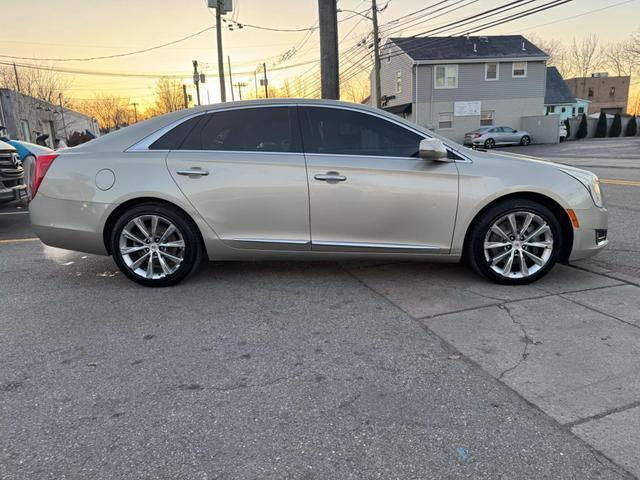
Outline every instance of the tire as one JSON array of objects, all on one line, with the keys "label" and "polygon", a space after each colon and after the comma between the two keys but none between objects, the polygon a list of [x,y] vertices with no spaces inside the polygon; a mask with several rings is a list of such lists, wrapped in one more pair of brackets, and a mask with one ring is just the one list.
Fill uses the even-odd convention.
[{"label": "tire", "polygon": [[[197,227],[192,220],[177,208],[157,203],[145,203],[129,209],[118,218],[111,232],[110,241],[111,252],[115,262],[123,274],[135,282],[148,287],[164,287],[177,284],[195,271],[201,262],[204,250]],[[156,234],[150,236],[155,222]],[[142,229],[137,225],[142,224]]]},{"label": "tire", "polygon": [[[536,202],[524,199],[508,199],[493,206],[481,213],[480,217],[475,220],[470,229],[465,247],[465,258],[476,271],[495,283],[507,285],[523,285],[536,281],[548,273],[557,262],[562,246],[562,231],[559,221],[547,207]],[[513,234],[510,217],[515,218],[517,236]],[[527,242],[526,239],[538,230],[542,232],[538,235],[534,235]],[[491,230],[496,224],[499,230]],[[499,234],[500,229],[507,238]],[[528,227],[522,231],[526,223]],[[511,258],[511,266],[507,265]]]},{"label": "tire", "polygon": [[489,138],[484,142],[484,146],[486,149],[490,149],[494,148],[495,144],[495,140],[491,138]]},{"label": "tire", "polygon": [[521,138],[520,143],[521,146],[528,146],[531,142],[531,138],[528,136],[526,135]]}]

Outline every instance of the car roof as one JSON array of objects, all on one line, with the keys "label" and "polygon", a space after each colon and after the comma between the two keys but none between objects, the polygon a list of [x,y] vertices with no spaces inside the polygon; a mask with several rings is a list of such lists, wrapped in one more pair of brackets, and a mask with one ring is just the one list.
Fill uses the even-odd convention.
[{"label": "car roof", "polygon": [[341,107],[371,113],[388,118],[393,121],[406,125],[410,128],[422,132],[427,136],[438,138],[448,144],[454,143],[439,135],[420,126],[407,121],[391,113],[362,104],[335,100],[287,98],[274,98],[272,99],[263,99],[229,102],[200,106],[169,113],[155,117],[107,134],[79,146],[64,150],[65,154],[70,153],[89,151],[96,152],[126,151],[127,149],[163,128],[195,114],[221,111],[226,109],[273,105],[328,106]]}]

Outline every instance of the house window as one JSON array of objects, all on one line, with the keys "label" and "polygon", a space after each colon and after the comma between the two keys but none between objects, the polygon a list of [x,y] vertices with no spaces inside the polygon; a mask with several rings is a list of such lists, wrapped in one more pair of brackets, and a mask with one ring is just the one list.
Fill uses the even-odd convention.
[{"label": "house window", "polygon": [[547,114],[551,114],[555,113],[555,106],[547,106]]},{"label": "house window", "polygon": [[565,113],[566,111],[566,107],[562,107],[561,110],[562,113]]},{"label": "house window", "polygon": [[525,62],[514,62],[513,64],[512,75],[513,78],[523,78],[527,76],[527,63]]},{"label": "house window", "polygon": [[584,107],[578,107],[578,113],[580,114],[584,114]]},{"label": "house window", "polygon": [[486,63],[485,66],[485,80],[488,81],[499,80],[498,63]]},{"label": "house window", "polygon": [[401,93],[402,91],[402,72],[400,71],[399,70],[396,74],[396,93]]},{"label": "house window", "polygon": [[588,91],[588,95],[589,97],[593,97],[594,96],[594,92],[592,88],[589,88]]},{"label": "house window", "polygon": [[611,89],[610,90],[609,95],[611,96],[615,96],[615,87],[613,86],[609,88]]},{"label": "house window", "polygon": [[451,112],[446,112],[444,113],[440,113],[438,119],[438,128],[441,129],[448,129],[453,128],[453,113]]},{"label": "house window", "polygon": [[576,108],[574,107],[572,107],[572,116],[575,116],[576,114]]},{"label": "house window", "polygon": [[21,120],[20,122],[22,133],[23,141],[30,142],[31,140],[30,133],[29,124],[27,120]]},{"label": "house window", "polygon": [[494,111],[482,111],[480,117],[480,125],[483,126],[492,126],[494,123]]},{"label": "house window", "polygon": [[435,88],[457,88],[458,84],[458,65],[439,65],[435,67]]}]

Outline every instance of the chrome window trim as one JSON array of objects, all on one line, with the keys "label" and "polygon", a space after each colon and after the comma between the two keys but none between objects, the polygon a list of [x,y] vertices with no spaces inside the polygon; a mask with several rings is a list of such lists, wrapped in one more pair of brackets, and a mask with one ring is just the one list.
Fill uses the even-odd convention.
[{"label": "chrome window trim", "polygon": [[[375,112],[343,105],[306,103],[273,103],[275,104],[231,106],[220,107],[188,115],[179,119],[149,135],[142,140],[129,147],[125,152],[156,152],[160,153],[179,152],[184,152],[197,153],[206,152],[258,154],[319,155],[323,155],[303,152],[269,152],[249,151],[227,150],[175,150],[165,149],[149,150],[150,145],[167,132],[184,122],[201,115],[226,111],[255,108],[286,107],[325,108],[340,109],[373,116],[392,123],[424,138],[435,138],[411,126]],[[459,149],[455,148],[445,141],[443,141],[444,146],[463,158],[460,160],[454,160],[454,163],[473,163],[471,159]],[[410,157],[376,156],[376,158],[416,158]],[[329,155],[341,155],[339,154],[326,154]],[[372,157],[363,155],[362,157]]]}]

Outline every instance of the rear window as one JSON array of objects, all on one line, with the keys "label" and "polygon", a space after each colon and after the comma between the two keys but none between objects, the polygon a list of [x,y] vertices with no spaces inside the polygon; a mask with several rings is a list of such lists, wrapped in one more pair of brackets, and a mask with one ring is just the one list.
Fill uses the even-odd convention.
[{"label": "rear window", "polygon": [[176,150],[181,148],[182,144],[189,133],[203,120],[204,116],[203,115],[199,115],[181,123],[162,136],[148,147],[152,150]]}]

